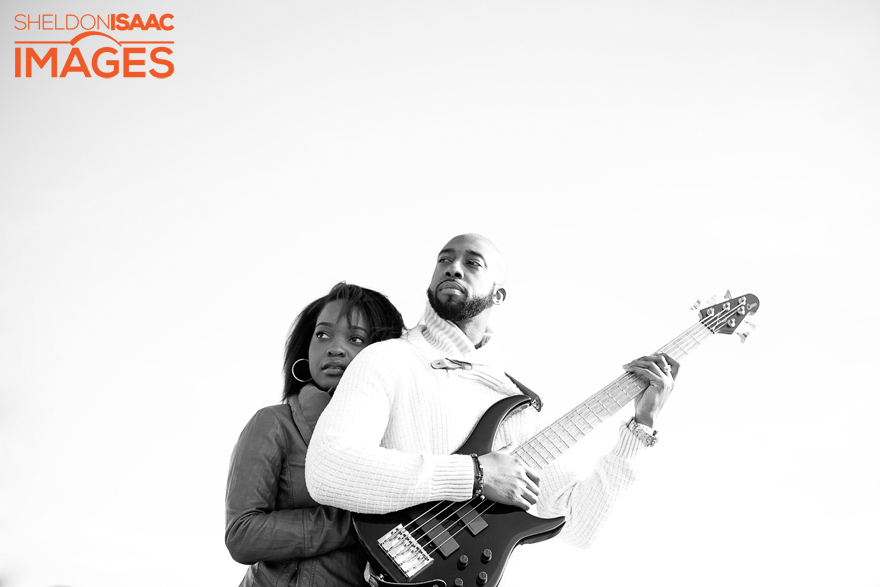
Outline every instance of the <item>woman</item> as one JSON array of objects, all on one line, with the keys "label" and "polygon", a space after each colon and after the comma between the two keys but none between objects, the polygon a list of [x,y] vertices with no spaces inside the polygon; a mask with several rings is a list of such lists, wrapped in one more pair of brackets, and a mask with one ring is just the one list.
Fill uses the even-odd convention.
[{"label": "woman", "polygon": [[309,304],[297,318],[287,342],[284,366],[285,382],[282,404],[260,409],[245,427],[233,451],[228,479],[226,501],[226,545],[235,561],[251,565],[239,587],[362,585],[366,558],[352,531],[349,512],[317,504],[307,492],[304,477],[306,449],[319,416],[328,403],[346,367],[361,350],[373,342],[400,337],[404,326],[401,315],[386,297],[380,293],[343,282],[334,286],[329,294]]}]

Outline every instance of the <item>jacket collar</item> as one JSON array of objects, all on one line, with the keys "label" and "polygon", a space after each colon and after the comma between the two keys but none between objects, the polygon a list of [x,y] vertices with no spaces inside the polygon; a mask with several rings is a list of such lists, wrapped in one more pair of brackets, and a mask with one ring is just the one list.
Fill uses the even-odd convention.
[{"label": "jacket collar", "polygon": [[298,393],[289,398],[289,403],[294,422],[306,444],[310,443],[311,437],[319,417],[330,401],[331,395],[310,384],[305,384]]}]

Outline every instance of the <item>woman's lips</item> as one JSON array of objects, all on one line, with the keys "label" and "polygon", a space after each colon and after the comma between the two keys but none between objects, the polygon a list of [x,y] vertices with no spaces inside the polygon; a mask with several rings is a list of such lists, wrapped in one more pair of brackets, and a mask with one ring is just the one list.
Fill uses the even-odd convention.
[{"label": "woman's lips", "polygon": [[328,375],[342,375],[345,369],[345,366],[337,364],[330,364],[322,367],[321,370],[324,373]]}]

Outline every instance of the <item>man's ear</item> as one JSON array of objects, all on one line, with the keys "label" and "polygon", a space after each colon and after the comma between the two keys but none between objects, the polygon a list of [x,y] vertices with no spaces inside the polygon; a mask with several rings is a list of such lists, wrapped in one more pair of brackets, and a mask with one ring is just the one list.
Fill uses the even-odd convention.
[{"label": "man's ear", "polygon": [[506,289],[503,287],[498,287],[495,291],[493,295],[493,303],[496,305],[500,305],[506,298]]}]

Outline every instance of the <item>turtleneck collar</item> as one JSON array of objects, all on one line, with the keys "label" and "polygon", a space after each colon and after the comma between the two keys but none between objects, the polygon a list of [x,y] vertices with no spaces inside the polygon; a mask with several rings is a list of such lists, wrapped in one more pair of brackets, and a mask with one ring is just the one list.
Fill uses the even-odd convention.
[{"label": "turtleneck collar", "polygon": [[494,354],[497,345],[491,345],[494,334],[488,326],[478,349],[474,344],[454,322],[441,318],[427,302],[423,322],[423,335],[428,343],[449,358],[468,360],[467,358],[476,359],[475,353],[482,355]]}]

